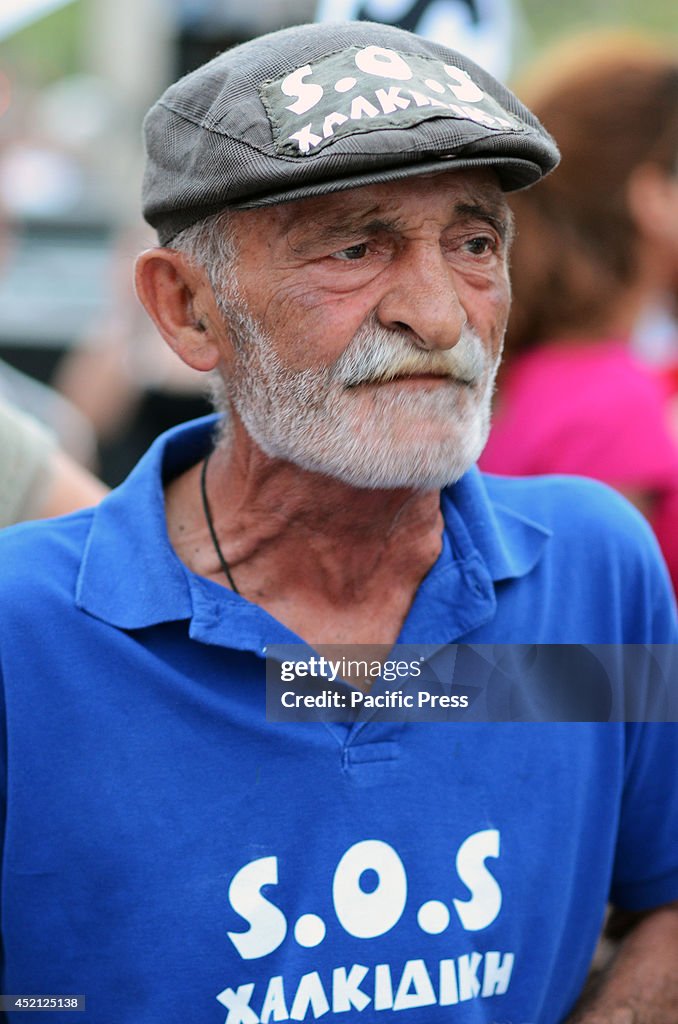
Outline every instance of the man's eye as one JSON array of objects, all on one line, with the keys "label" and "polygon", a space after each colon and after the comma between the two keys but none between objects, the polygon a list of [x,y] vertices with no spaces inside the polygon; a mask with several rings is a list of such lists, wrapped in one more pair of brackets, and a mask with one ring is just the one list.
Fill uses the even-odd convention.
[{"label": "man's eye", "polygon": [[495,240],[488,236],[478,236],[467,241],[464,245],[465,249],[473,255],[480,256],[485,255],[496,250],[497,246]]},{"label": "man's eye", "polygon": [[367,253],[368,248],[367,243],[360,243],[348,247],[333,254],[332,253],[332,258],[345,261],[354,261],[362,259]]}]

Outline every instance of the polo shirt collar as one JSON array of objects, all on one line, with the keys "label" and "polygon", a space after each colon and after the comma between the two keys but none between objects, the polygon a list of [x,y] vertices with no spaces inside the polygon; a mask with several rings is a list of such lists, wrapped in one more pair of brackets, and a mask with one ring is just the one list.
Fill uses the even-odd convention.
[{"label": "polo shirt collar", "polygon": [[466,526],[472,542],[485,564],[493,582],[522,578],[537,565],[553,532],[550,528],[506,506],[492,497],[492,484],[496,477],[482,473],[475,466],[455,486],[444,493],[444,497],[451,492],[456,509],[461,519]]},{"label": "polo shirt collar", "polygon": [[[138,629],[173,621],[190,620],[190,635],[205,642],[261,651],[267,643],[299,643],[296,635],[252,603],[213,582],[192,574],[175,553],[167,536],[163,484],[204,457],[208,451],[217,417],[212,416],[172,429],[157,439],[124,483],[114,490],[95,510],[77,581],[76,604],[85,612],[120,629]],[[551,532],[547,528],[491,500],[483,475],[475,467],[454,486],[443,492],[441,500],[446,526],[441,554],[421,585],[400,636],[400,642],[448,643],[492,618],[496,606],[493,583],[526,575],[538,563]],[[439,633],[442,622],[447,622],[446,636]]]},{"label": "polo shirt collar", "polygon": [[77,581],[76,605],[95,617],[121,629],[143,628],[165,622],[192,618],[193,608],[188,571],[176,554],[169,541],[165,516],[164,483],[204,456],[209,446],[215,417],[207,417],[166,433],[157,438],[125,481],[108,495],[95,509]]}]

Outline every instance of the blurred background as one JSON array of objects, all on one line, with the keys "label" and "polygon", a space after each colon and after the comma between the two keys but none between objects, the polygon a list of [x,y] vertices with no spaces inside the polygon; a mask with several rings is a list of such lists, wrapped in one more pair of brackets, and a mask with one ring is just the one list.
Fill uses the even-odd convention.
[{"label": "blurred background", "polygon": [[675,0],[413,0],[145,0],[1,0],[0,11],[0,273],[0,380],[14,401],[48,423],[66,449],[113,486],[122,479],[154,436],[173,423],[207,411],[200,381],[169,357],[138,306],[130,284],[134,254],[154,240],[138,214],[141,167],[140,125],[146,109],[170,81],[232,45],[265,31],[313,19],[356,18],[397,22],[468,51],[497,75],[512,83],[551,42],[572,31],[608,26],[635,26],[675,40],[678,18]]}]

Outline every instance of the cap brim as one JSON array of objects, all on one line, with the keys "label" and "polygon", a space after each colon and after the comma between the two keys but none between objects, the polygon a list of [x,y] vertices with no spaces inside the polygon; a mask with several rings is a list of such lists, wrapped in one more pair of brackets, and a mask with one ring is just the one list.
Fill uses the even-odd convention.
[{"label": "cap brim", "polygon": [[476,169],[486,169],[495,171],[503,191],[516,191],[534,185],[544,174],[543,168],[531,161],[503,156],[488,156],[462,157],[452,156],[448,158],[437,158],[391,168],[381,168],[341,178],[304,184],[291,189],[252,196],[227,205],[233,209],[248,209],[294,201],[317,196],[328,195],[350,189],[420,176]]}]

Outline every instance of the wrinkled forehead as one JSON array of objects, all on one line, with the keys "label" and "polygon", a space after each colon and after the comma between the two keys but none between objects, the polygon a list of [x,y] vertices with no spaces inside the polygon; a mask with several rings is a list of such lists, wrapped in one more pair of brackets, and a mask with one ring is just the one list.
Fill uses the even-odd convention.
[{"label": "wrinkled forehead", "polygon": [[266,229],[276,234],[295,236],[307,229],[321,230],[349,225],[359,225],[361,221],[381,220],[403,228],[434,215],[440,218],[443,227],[448,217],[451,223],[461,210],[476,209],[490,219],[509,224],[510,210],[498,178],[494,171],[485,168],[459,171],[443,171],[406,179],[360,187],[342,192],[302,199],[261,209],[234,211],[233,216],[242,223],[243,231]]}]

